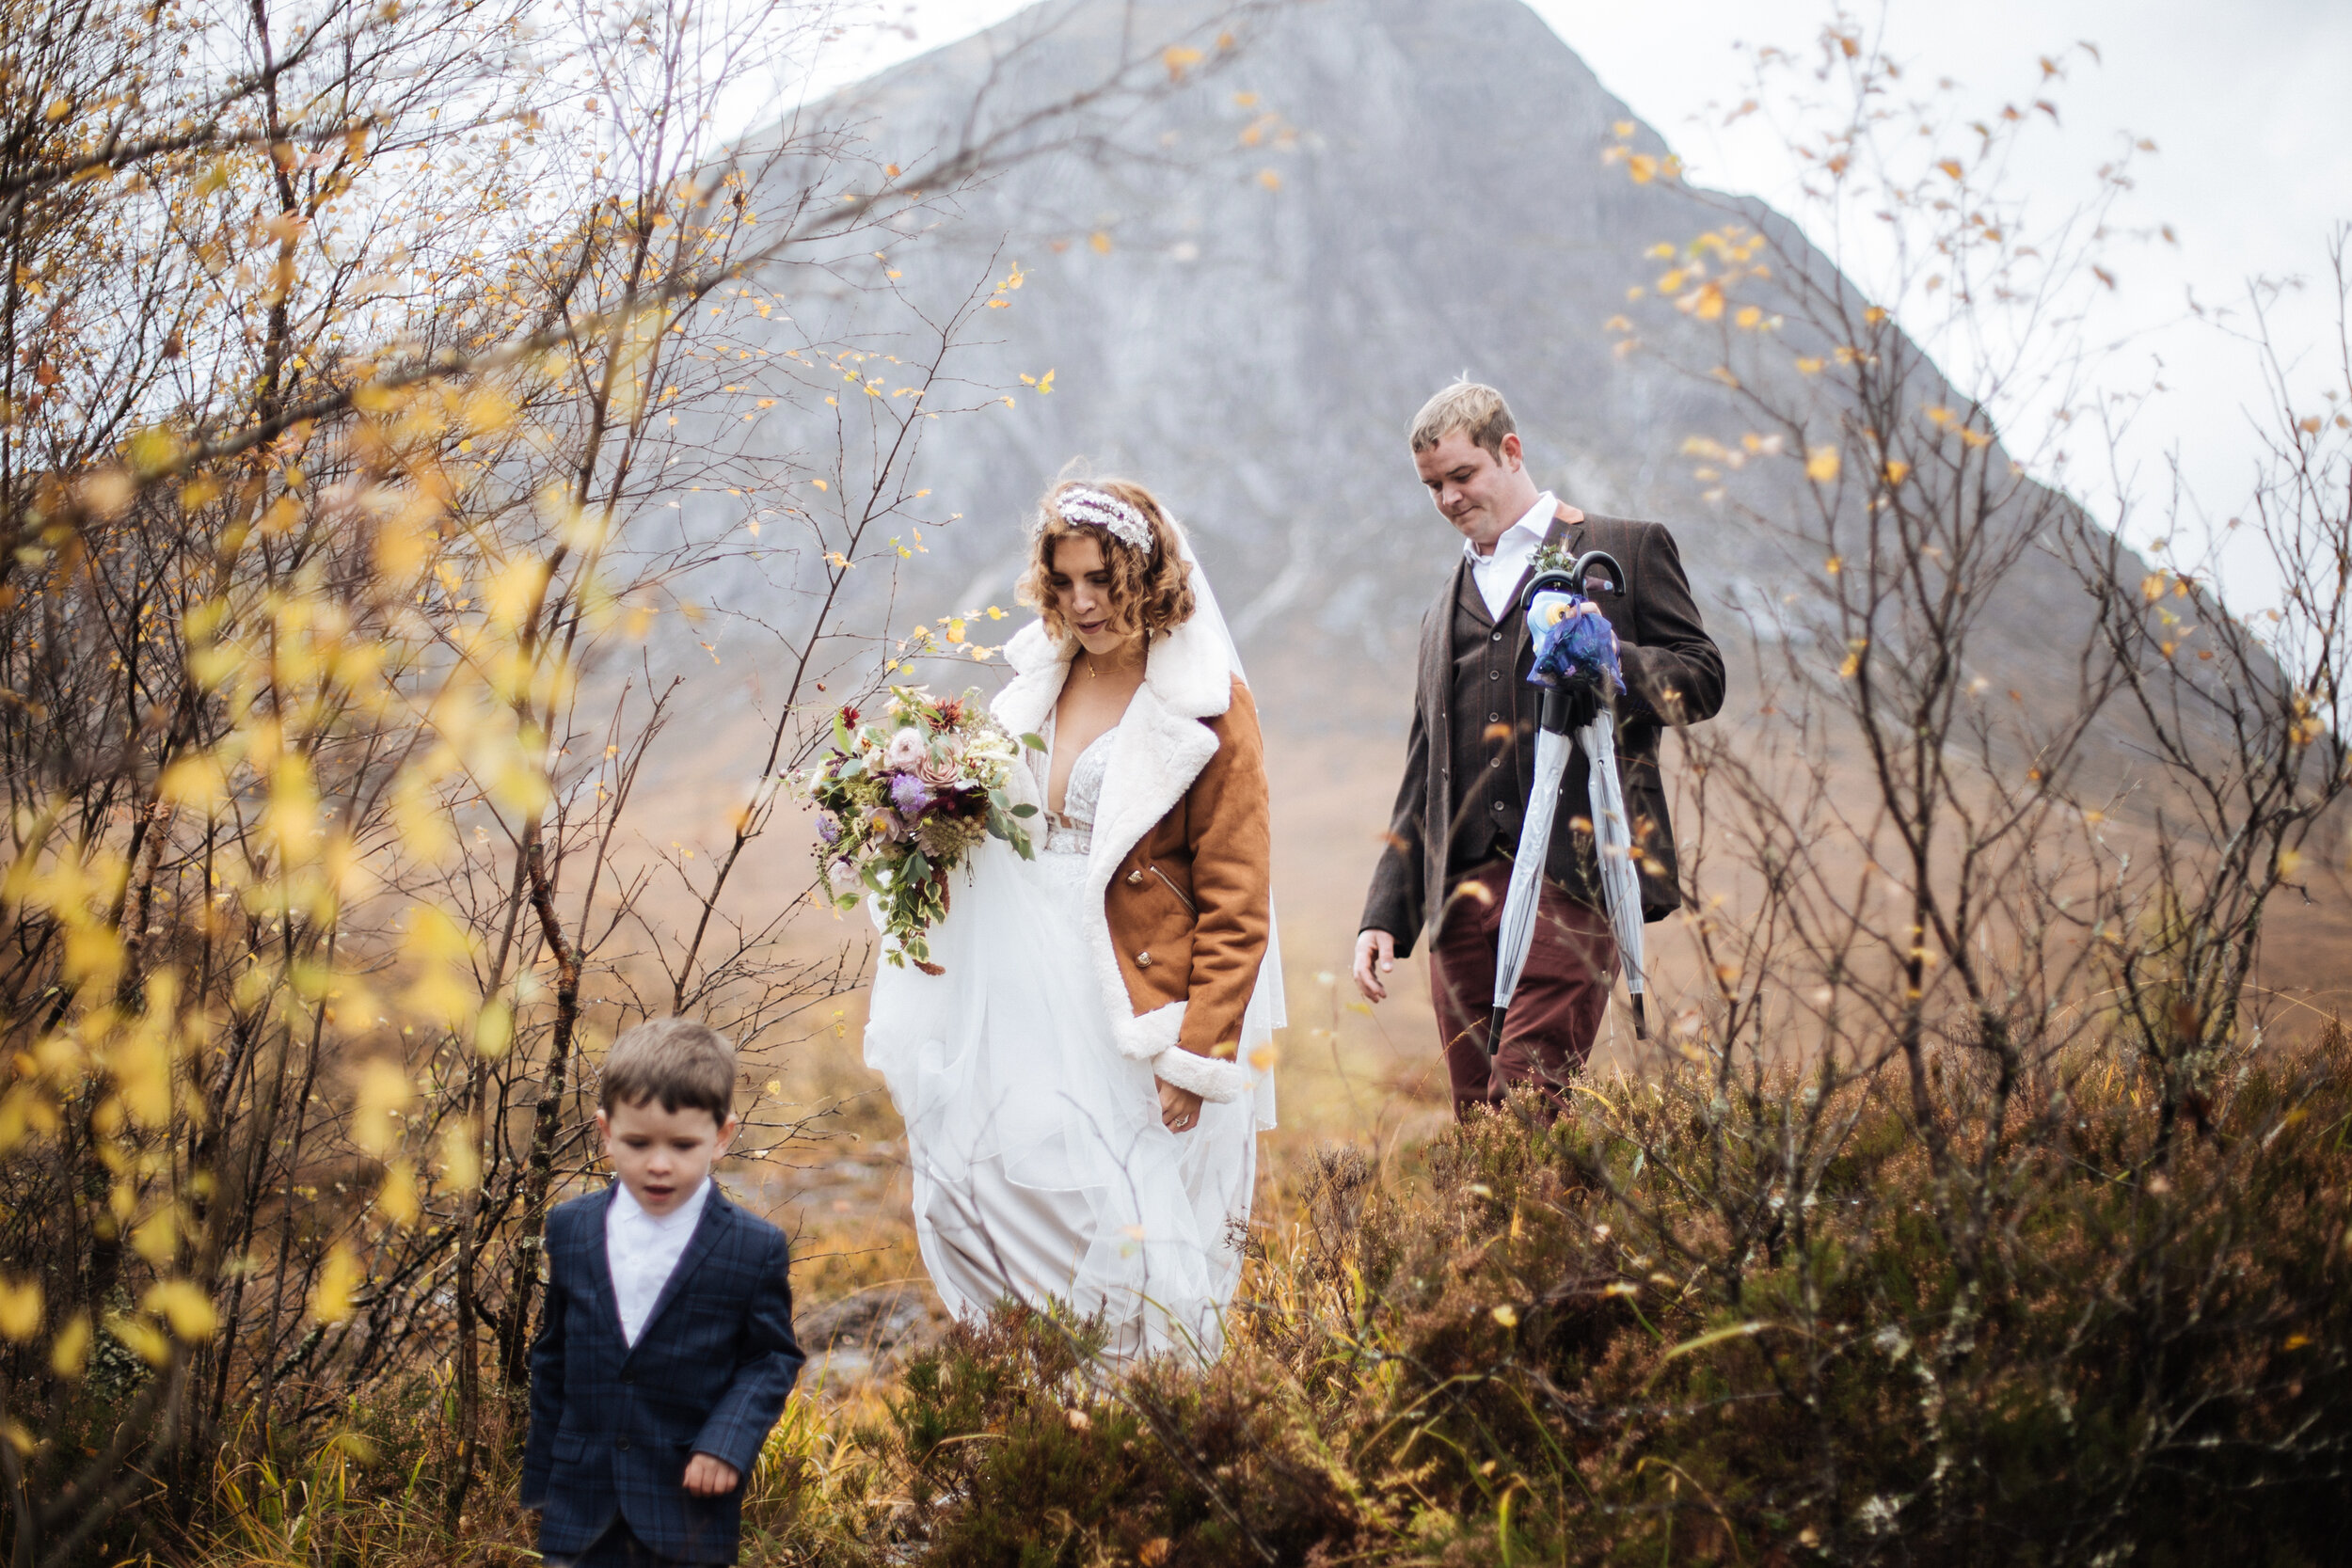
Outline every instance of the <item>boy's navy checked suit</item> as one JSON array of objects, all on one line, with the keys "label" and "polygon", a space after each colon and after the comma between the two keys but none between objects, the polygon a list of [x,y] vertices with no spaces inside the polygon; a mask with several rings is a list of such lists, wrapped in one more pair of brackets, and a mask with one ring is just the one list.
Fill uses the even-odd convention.
[{"label": "boy's navy checked suit", "polygon": [[562,1558],[584,1551],[620,1514],[642,1544],[662,1557],[685,1563],[733,1563],[739,1551],[740,1489],[718,1498],[686,1493],[681,1479],[692,1452],[709,1453],[748,1478],[804,1361],[792,1329],[787,1241],[780,1231],[729,1203],[713,1184],[691,1236],[633,1347],[624,1338],[608,1261],[606,1226],[612,1188],[566,1202],[549,1213],[547,1229],[548,1289],[531,1362],[530,1425],[521,1488],[522,1504],[542,1509],[541,1552]]}]

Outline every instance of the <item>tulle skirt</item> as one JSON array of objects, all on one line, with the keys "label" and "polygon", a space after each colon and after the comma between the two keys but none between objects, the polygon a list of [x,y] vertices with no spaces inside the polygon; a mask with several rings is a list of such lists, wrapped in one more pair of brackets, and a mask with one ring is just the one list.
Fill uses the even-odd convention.
[{"label": "tulle skirt", "polygon": [[1213,1358],[1222,1347],[1223,1315],[1238,1281],[1262,1117],[1270,1124],[1271,1086],[1226,1104],[1204,1103],[1198,1127],[1179,1134],[1161,1125],[1155,1081],[1148,1062],[1122,1056],[1113,1044],[1104,1000],[1081,938],[1086,856],[1043,851],[1027,863],[993,838],[979,846],[955,879],[948,915],[930,933],[930,955],[944,975],[879,965],[865,1043],[866,1063],[883,1076],[906,1127],[920,1251],[943,1301],[959,1316],[980,1315],[1008,1295],[1040,1307],[1054,1299],[1108,1323],[1113,1358],[1173,1350]]}]

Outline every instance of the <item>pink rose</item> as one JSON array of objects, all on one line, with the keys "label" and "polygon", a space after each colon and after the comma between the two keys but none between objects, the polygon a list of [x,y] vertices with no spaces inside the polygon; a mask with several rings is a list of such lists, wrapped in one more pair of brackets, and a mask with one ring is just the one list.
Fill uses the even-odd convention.
[{"label": "pink rose", "polygon": [[961,773],[963,746],[960,737],[951,735],[943,736],[937,756],[929,756],[914,765],[914,772],[925,784],[937,787],[954,784]]},{"label": "pink rose", "polygon": [[902,727],[893,734],[884,752],[884,765],[893,769],[905,770],[916,768],[929,756],[929,750],[920,732],[912,727]]}]

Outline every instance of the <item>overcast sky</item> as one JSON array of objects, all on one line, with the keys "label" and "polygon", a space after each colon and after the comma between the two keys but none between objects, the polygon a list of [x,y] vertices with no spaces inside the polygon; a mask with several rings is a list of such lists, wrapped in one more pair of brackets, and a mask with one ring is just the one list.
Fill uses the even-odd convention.
[{"label": "overcast sky", "polygon": [[[2146,483],[2159,479],[2166,451],[2178,449],[2187,476],[2216,519],[2236,511],[2256,452],[2247,411],[2263,401],[2262,385],[2244,348],[2186,314],[2189,293],[2205,305],[2240,304],[2251,275],[2293,275],[2322,282],[2330,229],[2352,218],[2352,6],[2342,0],[1896,0],[1853,10],[1919,78],[1952,77],[1987,107],[2044,95],[2037,59],[2090,40],[2104,63],[2077,55],[2058,93],[2063,124],[2030,140],[2016,173],[2037,198],[2069,205],[2091,193],[2093,171],[2115,153],[2122,131],[2156,143],[2117,218],[2120,227],[2171,225],[2178,245],[2134,247],[2120,256],[2119,288],[2101,321],[2101,342],[2121,342],[2097,372],[2117,387],[2143,386],[2160,358],[2167,390],[2141,418],[2125,453]],[[1750,78],[1741,42],[1805,49],[1833,13],[1820,0],[1681,0],[1634,7],[1616,0],[1531,0],[1532,5],[1614,92],[1677,147],[1694,182],[1775,199],[1787,195],[1792,164],[1756,118],[1723,130],[1721,106],[1741,99]],[[887,0],[906,27],[867,32],[827,60],[819,73],[835,81],[968,34],[1022,8],[1015,0]],[[2314,288],[2286,302],[2277,321],[2312,360],[2325,354],[2328,299]],[[2106,516],[2113,511],[2077,455],[2071,488]],[[2012,446],[2032,450],[2030,434],[2012,428]]]}]

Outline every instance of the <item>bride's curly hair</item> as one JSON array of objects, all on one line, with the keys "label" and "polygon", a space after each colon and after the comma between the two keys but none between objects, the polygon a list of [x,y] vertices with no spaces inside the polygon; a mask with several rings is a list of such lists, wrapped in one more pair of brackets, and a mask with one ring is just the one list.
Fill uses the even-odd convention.
[{"label": "bride's curly hair", "polygon": [[[1062,541],[1085,536],[1099,545],[1112,577],[1111,623],[1120,631],[1165,632],[1188,621],[1196,609],[1189,570],[1173,523],[1149,489],[1127,480],[1067,480],[1056,483],[1040,501],[1038,525],[1031,539],[1029,562],[1017,588],[1018,602],[1037,607],[1049,630],[1060,640],[1072,633],[1051,584],[1055,548]],[[1104,527],[1065,518],[1058,505],[1059,499],[1075,488],[1104,492],[1134,508],[1145,519],[1151,533],[1151,549],[1140,549]]]}]

